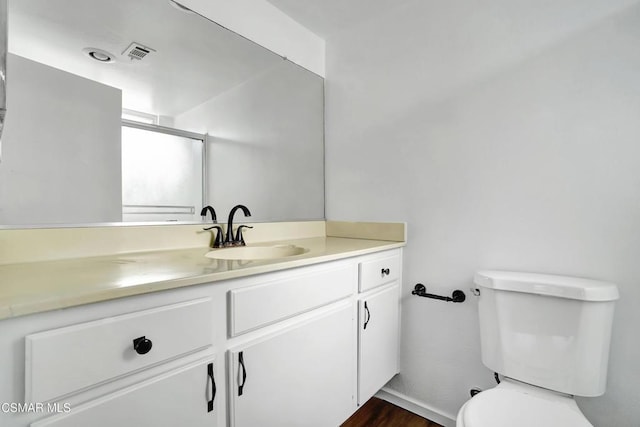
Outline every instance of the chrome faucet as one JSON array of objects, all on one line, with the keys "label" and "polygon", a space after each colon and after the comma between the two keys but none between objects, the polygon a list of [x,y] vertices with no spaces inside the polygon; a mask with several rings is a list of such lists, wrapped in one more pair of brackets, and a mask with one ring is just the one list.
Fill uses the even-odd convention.
[{"label": "chrome faucet", "polygon": [[238,238],[234,240],[233,231],[233,219],[235,214],[238,209],[242,209],[243,213],[246,217],[250,217],[251,213],[247,207],[243,205],[237,205],[232,208],[229,214],[228,223],[227,225],[226,236],[224,243],[225,246],[244,246],[245,244],[241,233],[238,229]]}]

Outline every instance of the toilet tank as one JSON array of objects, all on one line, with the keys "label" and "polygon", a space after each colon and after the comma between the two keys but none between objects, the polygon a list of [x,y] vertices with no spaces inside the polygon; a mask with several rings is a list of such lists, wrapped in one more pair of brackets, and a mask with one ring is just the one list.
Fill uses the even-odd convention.
[{"label": "toilet tank", "polygon": [[582,396],[599,396],[605,392],[611,332],[615,302],[619,296],[617,286],[611,283],[563,276],[497,271],[481,271],[476,274],[474,281],[479,291],[479,319],[482,361],[488,368],[505,376],[527,383],[567,394]]}]

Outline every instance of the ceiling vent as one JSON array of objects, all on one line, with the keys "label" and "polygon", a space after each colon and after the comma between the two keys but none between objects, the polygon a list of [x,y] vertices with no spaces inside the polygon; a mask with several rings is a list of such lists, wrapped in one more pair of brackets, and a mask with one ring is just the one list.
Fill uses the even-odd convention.
[{"label": "ceiling vent", "polygon": [[133,42],[122,52],[122,56],[128,56],[132,60],[141,60],[150,54],[157,51],[149,47],[143,45],[139,43]]}]

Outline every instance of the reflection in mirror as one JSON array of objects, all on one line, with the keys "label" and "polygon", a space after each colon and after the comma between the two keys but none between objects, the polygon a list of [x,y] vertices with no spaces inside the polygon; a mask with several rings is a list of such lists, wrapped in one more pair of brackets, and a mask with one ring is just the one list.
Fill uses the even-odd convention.
[{"label": "reflection in mirror", "polygon": [[[3,159],[0,165],[0,226],[19,226],[105,223],[135,221],[200,220],[200,207],[212,204],[222,218],[238,202],[250,206],[253,221],[269,221],[323,219],[324,213],[323,153],[323,80],[318,76],[188,10],[181,9],[168,0],[9,0],[8,111],[3,142]],[[123,126],[123,118],[161,126],[159,128]]]},{"label": "reflection in mirror", "polygon": [[168,218],[178,220],[193,220],[203,201],[202,153],[203,135],[167,131],[159,127],[140,126],[127,121],[122,128],[122,197],[124,221],[156,221],[160,218]]},{"label": "reflection in mirror", "polygon": [[7,41],[7,0],[0,0],[0,153],[1,151],[1,142],[6,112],[6,59],[8,46]]}]

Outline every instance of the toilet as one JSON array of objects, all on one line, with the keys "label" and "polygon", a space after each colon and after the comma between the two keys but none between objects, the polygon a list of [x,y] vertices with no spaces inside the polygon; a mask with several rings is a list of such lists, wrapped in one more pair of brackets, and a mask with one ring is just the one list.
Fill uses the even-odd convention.
[{"label": "toilet", "polygon": [[498,271],[481,271],[476,274],[474,281],[479,298],[479,323],[482,360],[483,364],[501,376],[502,380],[496,387],[481,392],[465,403],[458,413],[455,427],[593,427],[577,406],[573,396],[595,397],[605,393],[610,340],[615,302],[619,296],[617,286],[611,283],[587,279],[541,274]]}]

